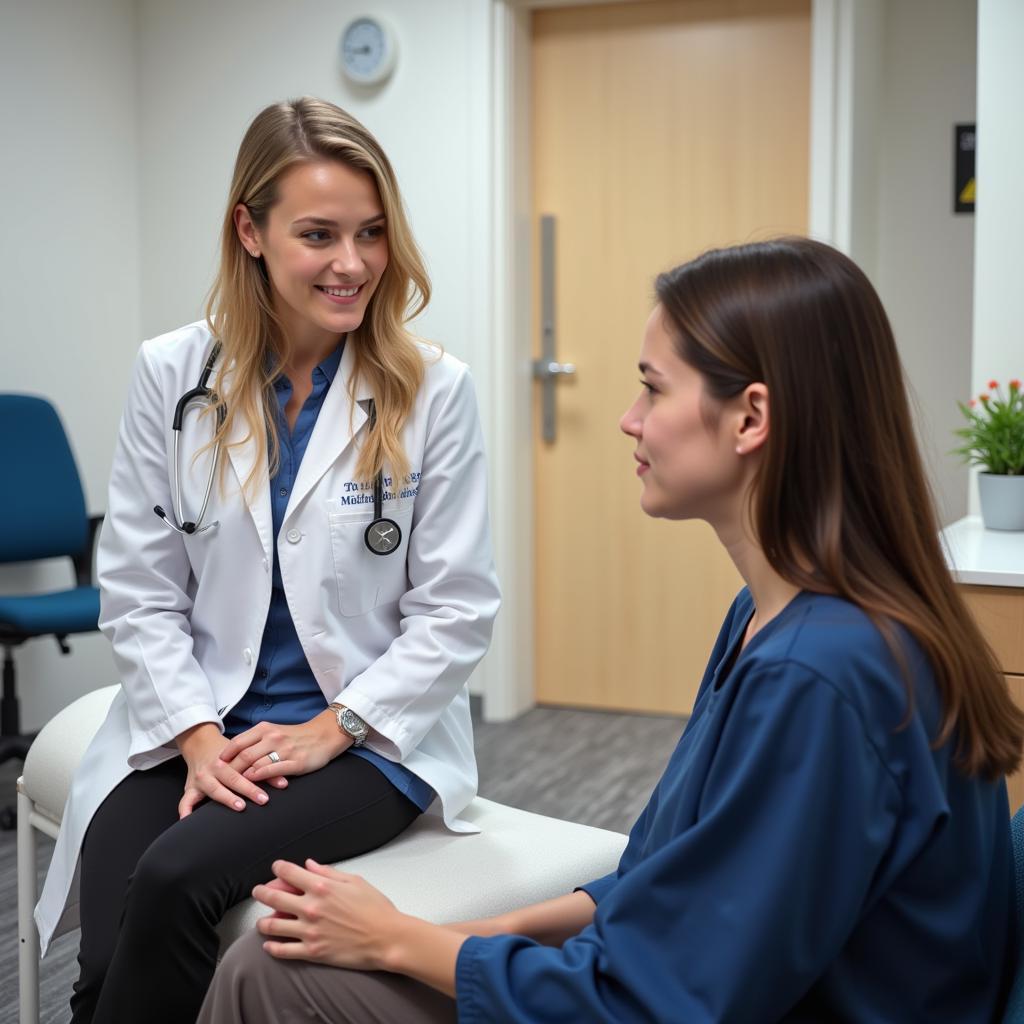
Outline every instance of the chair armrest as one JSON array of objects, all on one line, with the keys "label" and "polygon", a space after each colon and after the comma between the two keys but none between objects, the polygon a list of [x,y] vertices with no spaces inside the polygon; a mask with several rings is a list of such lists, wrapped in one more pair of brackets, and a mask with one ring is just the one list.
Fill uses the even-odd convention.
[{"label": "chair armrest", "polygon": [[78,586],[90,586],[95,585],[93,577],[92,567],[95,544],[99,529],[104,519],[104,514],[90,516],[88,522],[88,534],[86,546],[80,553],[72,557]]}]

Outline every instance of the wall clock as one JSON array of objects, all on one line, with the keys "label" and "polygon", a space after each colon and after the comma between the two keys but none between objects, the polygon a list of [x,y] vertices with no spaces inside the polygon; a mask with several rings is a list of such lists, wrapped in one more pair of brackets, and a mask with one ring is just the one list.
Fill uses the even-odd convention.
[{"label": "wall clock", "polygon": [[364,85],[373,85],[384,81],[393,71],[397,58],[397,45],[394,32],[386,23],[374,16],[363,16],[350,21],[343,30],[341,41],[341,57],[344,73],[353,82]]}]

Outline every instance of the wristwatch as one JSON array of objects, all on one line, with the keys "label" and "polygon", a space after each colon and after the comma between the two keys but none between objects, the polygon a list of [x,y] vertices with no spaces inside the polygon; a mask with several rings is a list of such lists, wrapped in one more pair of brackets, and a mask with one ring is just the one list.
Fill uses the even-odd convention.
[{"label": "wristwatch", "polygon": [[369,733],[369,728],[366,722],[352,710],[339,703],[333,703],[328,706],[335,714],[339,729],[353,739],[353,746],[358,747],[363,744]]}]

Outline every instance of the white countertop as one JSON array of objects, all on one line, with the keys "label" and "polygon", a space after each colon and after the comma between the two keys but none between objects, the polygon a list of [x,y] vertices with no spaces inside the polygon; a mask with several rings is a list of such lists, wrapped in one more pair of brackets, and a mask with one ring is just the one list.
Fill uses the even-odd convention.
[{"label": "white countertop", "polygon": [[946,527],[941,534],[948,564],[956,580],[962,583],[995,586],[1024,588],[1024,531],[985,530],[980,516],[968,516]]}]

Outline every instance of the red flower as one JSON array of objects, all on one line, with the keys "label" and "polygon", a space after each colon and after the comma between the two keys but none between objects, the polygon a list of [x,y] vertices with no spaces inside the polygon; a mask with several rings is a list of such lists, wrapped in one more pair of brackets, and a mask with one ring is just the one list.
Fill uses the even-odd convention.
[{"label": "red flower", "polygon": [[990,394],[984,393],[979,396],[982,403],[986,403],[990,401]]},{"label": "red flower", "polygon": [[972,398],[973,399],[970,399],[968,404],[970,408],[974,408],[977,404],[976,400]]},{"label": "red flower", "polygon": [[998,386],[998,382],[995,380],[990,380],[988,383],[988,388],[995,390]]},{"label": "red flower", "polygon": [[1012,379],[1009,383],[1011,389],[1017,390],[1021,390],[1021,381],[1018,379]]}]

